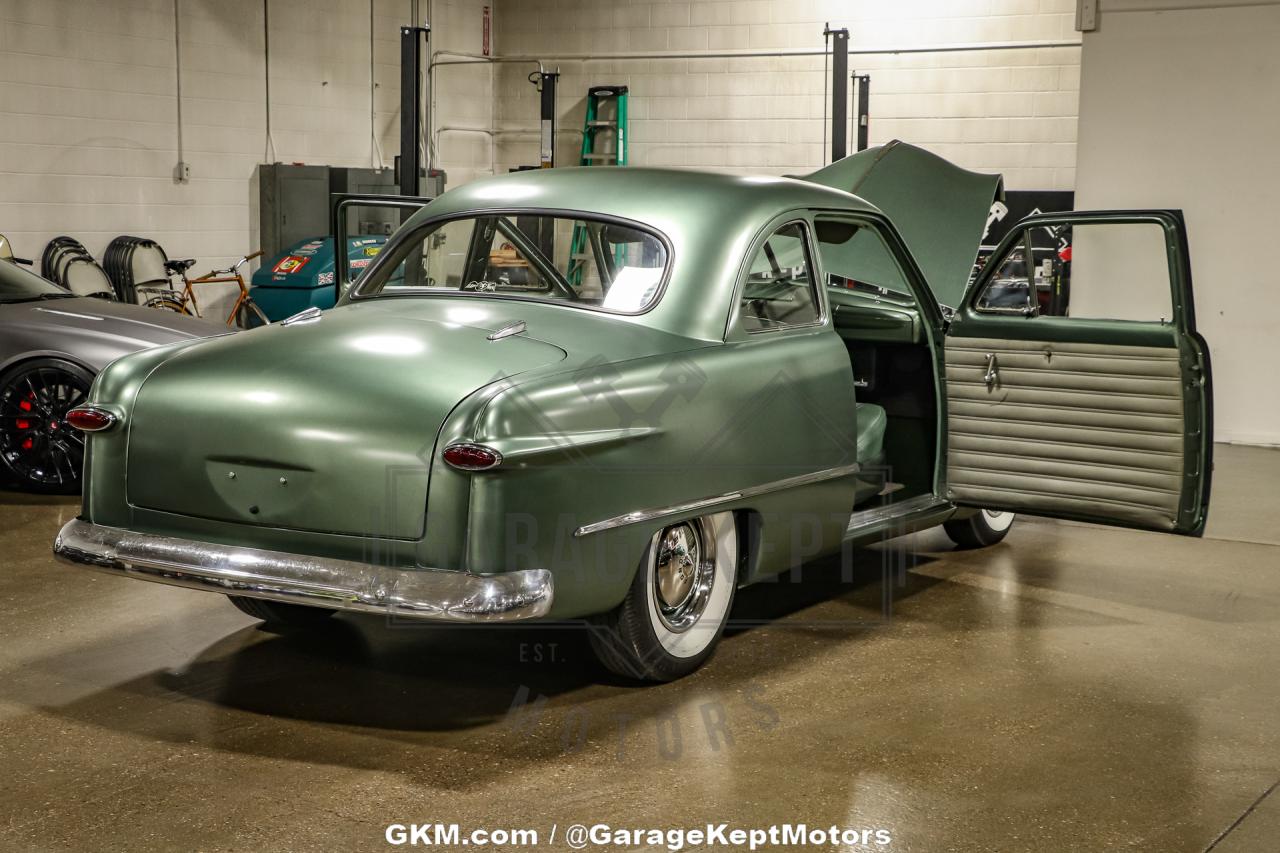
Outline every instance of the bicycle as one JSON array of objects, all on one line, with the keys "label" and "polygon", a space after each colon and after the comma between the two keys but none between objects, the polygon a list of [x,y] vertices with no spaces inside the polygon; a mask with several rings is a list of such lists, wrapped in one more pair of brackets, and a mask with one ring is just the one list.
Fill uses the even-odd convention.
[{"label": "bicycle", "polygon": [[226,325],[249,329],[254,316],[262,326],[271,322],[250,295],[248,287],[239,269],[250,261],[261,256],[264,252],[260,250],[242,258],[230,267],[211,271],[195,279],[188,278],[187,272],[195,263],[195,259],[171,260],[165,262],[165,269],[171,275],[181,276],[183,287],[181,291],[168,290],[159,292],[144,303],[146,307],[172,311],[190,316],[202,317],[194,291],[194,284],[236,283],[240,291],[226,321]]}]

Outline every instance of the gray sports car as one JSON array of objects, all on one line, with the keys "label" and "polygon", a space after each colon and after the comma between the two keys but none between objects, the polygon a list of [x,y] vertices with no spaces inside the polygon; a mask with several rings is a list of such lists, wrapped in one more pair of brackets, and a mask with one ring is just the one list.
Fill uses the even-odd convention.
[{"label": "gray sports car", "polygon": [[0,261],[0,479],[13,480],[18,487],[39,492],[73,492],[79,490],[84,446],[83,435],[65,425],[64,414],[85,397],[96,373],[116,358],[148,347],[230,332],[226,326],[181,315],[101,300],[77,297],[54,284],[7,261]]}]

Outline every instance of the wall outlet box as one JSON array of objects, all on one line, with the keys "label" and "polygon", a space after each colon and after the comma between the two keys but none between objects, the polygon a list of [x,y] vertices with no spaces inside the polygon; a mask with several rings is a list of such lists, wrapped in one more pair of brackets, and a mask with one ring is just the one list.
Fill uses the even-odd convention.
[{"label": "wall outlet box", "polygon": [[191,175],[190,164],[184,161],[179,161],[174,168],[174,179],[175,183],[184,184],[189,183]]}]

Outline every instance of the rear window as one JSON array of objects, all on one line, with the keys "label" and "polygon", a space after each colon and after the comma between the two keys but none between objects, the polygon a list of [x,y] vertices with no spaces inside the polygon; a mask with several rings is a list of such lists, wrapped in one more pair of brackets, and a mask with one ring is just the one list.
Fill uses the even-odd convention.
[{"label": "rear window", "polygon": [[652,306],[657,300],[667,268],[669,252],[657,236],[631,225],[593,219],[550,215],[491,214],[436,222],[400,247],[355,288],[354,297],[443,292],[561,301],[580,307],[620,313],[638,313]]}]

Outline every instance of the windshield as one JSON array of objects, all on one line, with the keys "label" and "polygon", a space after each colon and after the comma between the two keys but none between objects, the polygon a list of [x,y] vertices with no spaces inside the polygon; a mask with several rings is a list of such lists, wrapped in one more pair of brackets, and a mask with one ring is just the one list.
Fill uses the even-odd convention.
[{"label": "windshield", "polygon": [[449,292],[568,302],[579,307],[623,313],[642,312],[656,301],[667,263],[667,249],[656,236],[627,225],[580,218],[545,215],[494,214],[436,222],[398,248],[392,257],[356,286],[354,298],[418,293]]},{"label": "windshield", "polygon": [[35,274],[23,269],[10,261],[0,261],[0,304],[46,299],[73,297],[72,293]]}]

